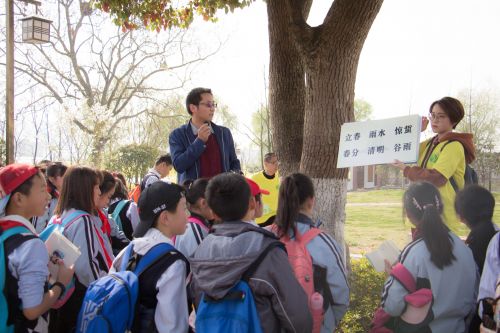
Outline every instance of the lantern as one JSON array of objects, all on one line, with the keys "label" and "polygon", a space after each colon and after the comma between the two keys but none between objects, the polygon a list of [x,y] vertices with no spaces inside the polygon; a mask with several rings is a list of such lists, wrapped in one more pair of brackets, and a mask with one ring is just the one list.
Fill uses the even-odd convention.
[{"label": "lantern", "polygon": [[50,41],[50,26],[52,21],[39,16],[29,16],[21,19],[22,23],[22,36],[23,42],[32,43],[45,43]]}]

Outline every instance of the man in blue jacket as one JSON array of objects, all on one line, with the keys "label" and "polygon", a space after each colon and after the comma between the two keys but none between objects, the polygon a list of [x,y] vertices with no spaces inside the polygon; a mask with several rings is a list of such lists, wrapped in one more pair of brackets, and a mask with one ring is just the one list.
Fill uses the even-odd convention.
[{"label": "man in blue jacket", "polygon": [[240,163],[236,155],[233,138],[229,129],[225,127],[216,125],[212,121],[217,105],[213,99],[213,95],[210,89],[204,88],[195,88],[188,95],[186,99],[186,108],[191,117],[189,122],[172,131],[169,137],[169,142],[173,165],[178,174],[178,183],[180,184],[187,179],[210,178],[216,175],[224,172],[233,171],[240,172],[241,168]]}]

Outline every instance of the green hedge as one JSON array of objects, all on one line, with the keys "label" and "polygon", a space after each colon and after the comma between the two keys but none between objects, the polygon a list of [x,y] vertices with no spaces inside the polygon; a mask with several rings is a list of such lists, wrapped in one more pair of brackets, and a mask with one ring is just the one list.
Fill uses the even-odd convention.
[{"label": "green hedge", "polygon": [[350,303],[349,308],[336,331],[338,333],[363,333],[368,332],[374,311],[379,304],[385,278],[384,273],[379,273],[375,271],[366,258],[361,259],[356,259],[351,261],[352,272],[350,276]]}]

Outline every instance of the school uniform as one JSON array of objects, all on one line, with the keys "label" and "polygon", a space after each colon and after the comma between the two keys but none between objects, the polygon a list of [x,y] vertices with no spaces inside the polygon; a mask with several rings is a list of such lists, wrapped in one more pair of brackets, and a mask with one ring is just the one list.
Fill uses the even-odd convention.
[{"label": "school uniform", "polygon": [[[156,331],[160,333],[184,333],[188,332],[188,314],[186,280],[186,273],[187,269],[186,264],[183,260],[177,260],[163,272],[161,272],[155,286],[157,292],[154,307],[154,319]],[[173,242],[156,228],[150,228],[143,237],[136,238],[132,242],[134,248],[134,252],[142,256],[146,254],[152,247],[160,243],[167,243],[173,245]],[[115,272],[121,265],[121,259],[125,250],[123,250],[117,256],[111,267],[110,272]],[[140,286],[140,295],[146,286]],[[138,302],[141,303],[141,298]]]},{"label": "school uniform", "polygon": [[[203,217],[195,213],[191,213],[191,215],[188,220],[185,233],[183,235],[179,235],[175,237],[175,246],[183,255],[187,257],[191,257],[194,253],[202,241],[205,239],[209,232],[210,226],[209,222]],[[194,222],[196,219],[198,223]]]},{"label": "school uniform", "polygon": [[[430,253],[423,238],[419,238],[406,246],[402,252],[398,261],[407,269],[418,284],[423,285],[432,290],[433,300],[430,316],[431,320],[428,324],[428,329],[433,332],[447,332],[462,333],[467,331],[466,320],[474,310],[476,302],[478,281],[478,274],[476,266],[471,250],[453,233],[449,231],[448,235],[454,244],[452,252],[455,258],[450,265],[440,269],[430,260]],[[381,306],[385,312],[394,317],[400,317],[405,310],[406,304],[404,298],[409,293],[398,280],[390,276],[384,285]]]},{"label": "school uniform", "polygon": [[162,177],[156,169],[152,168],[151,168],[144,177],[142,181],[141,182],[141,191],[143,191],[150,186],[155,182],[160,181]]},{"label": "school uniform", "polygon": [[[133,238],[133,233],[140,221],[138,210],[136,203],[130,200],[125,200],[127,201],[119,213],[120,219],[122,226],[122,230],[127,238],[131,241]],[[110,202],[108,210],[108,215],[113,215],[117,207],[120,202],[125,201],[122,199],[115,199]]]},{"label": "school uniform", "polygon": [[[102,232],[102,222],[97,216],[93,216],[89,214],[80,217],[76,220],[64,230],[63,235],[71,241],[74,245],[78,247],[81,253],[74,266],[75,274],[75,290],[73,294],[63,306],[57,310],[51,311],[51,315],[50,332],[67,332],[76,326],[77,318],[86,290],[90,283],[107,274],[114,258],[110,242],[107,236]],[[74,208],[62,213],[61,218],[63,218],[74,212]],[[53,219],[58,217],[54,215]]]},{"label": "school uniform", "polygon": [[38,238],[35,230],[30,221],[18,215],[10,215],[1,218],[0,223],[7,221],[12,221],[20,223],[28,229],[31,233],[28,237],[30,237],[15,248],[10,249],[9,242],[14,240],[14,236],[8,239],[5,244],[7,268],[5,286],[5,290],[9,311],[7,325],[14,325],[16,332],[34,332],[35,326],[37,330],[46,325],[46,314],[41,320],[40,318],[30,321],[25,317],[22,311],[24,309],[36,307],[43,302],[44,295],[47,291],[47,282],[49,275],[48,265],[49,261],[49,256],[47,250],[43,241]]},{"label": "school uniform", "polygon": [[[349,288],[344,260],[344,254],[337,242],[329,235],[323,232],[311,240],[306,247],[312,259],[315,270],[326,271],[326,280],[327,290],[324,289],[322,293],[324,301],[330,303],[324,314],[323,325],[322,323],[321,333],[333,332],[346,312],[349,304]],[[314,222],[310,218],[300,213],[295,224],[299,233],[303,234],[315,226]],[[294,239],[293,229],[289,234],[290,238]]]}]

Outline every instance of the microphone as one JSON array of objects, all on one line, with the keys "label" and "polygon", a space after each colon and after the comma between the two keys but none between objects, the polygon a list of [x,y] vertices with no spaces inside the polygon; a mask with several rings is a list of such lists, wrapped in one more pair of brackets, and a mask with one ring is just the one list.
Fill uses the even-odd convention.
[{"label": "microphone", "polygon": [[211,128],[211,123],[208,121],[203,122],[206,124],[207,124],[210,130],[211,134],[214,134],[214,131],[212,127]]}]

